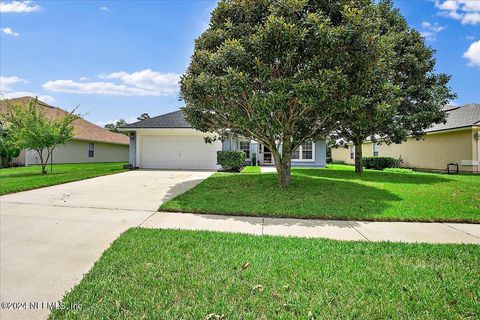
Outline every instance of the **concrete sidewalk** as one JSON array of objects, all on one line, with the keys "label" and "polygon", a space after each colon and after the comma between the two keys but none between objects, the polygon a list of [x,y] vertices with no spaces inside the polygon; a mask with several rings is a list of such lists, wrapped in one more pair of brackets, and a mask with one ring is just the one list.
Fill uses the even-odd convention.
[{"label": "concrete sidewalk", "polygon": [[202,230],[252,234],[259,235],[294,236],[302,237],[325,238],[341,240],[413,242],[438,243],[465,243],[480,244],[480,224],[438,223],[392,222],[372,222],[350,221],[322,220],[292,219],[230,216],[181,213],[158,212],[142,223],[140,227],[170,229]]}]

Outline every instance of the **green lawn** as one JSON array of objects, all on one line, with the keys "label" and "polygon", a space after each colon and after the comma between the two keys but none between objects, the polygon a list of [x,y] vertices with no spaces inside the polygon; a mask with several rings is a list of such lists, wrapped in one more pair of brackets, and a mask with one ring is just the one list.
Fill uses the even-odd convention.
[{"label": "green lawn", "polygon": [[480,245],[445,245],[351,242],[329,240],[256,236],[207,232],[164,230],[130,229],[112,244],[81,282],[62,300],[66,305],[81,304],[81,310],[55,310],[49,319],[293,319],[478,319],[480,310]]},{"label": "green lawn", "polygon": [[334,219],[401,221],[437,221],[480,222],[480,175],[453,175],[422,173],[387,172],[367,170],[361,175],[355,175],[353,166],[339,165],[329,165],[326,169],[302,168],[293,168],[292,173],[292,184],[285,190],[281,190],[278,186],[276,173],[259,173],[259,169],[252,167],[239,174],[231,173],[216,173],[192,189],[162,205],[159,210],[170,211],[259,216]]},{"label": "green lawn", "polygon": [[125,163],[121,162],[115,163],[99,163],[77,164],[53,164],[53,172],[50,172],[50,166],[48,166],[48,173],[42,176],[40,166],[35,166],[11,168],[6,168],[0,169],[0,195],[27,190],[54,185],[69,182],[125,171],[127,170],[122,168]]}]

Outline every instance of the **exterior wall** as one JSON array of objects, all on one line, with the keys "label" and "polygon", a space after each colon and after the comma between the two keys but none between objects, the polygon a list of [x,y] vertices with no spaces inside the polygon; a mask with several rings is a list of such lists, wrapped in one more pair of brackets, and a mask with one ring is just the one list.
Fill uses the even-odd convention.
[{"label": "exterior wall", "polygon": [[[315,161],[292,161],[292,166],[297,167],[324,167],[326,163],[326,140],[319,140],[315,142]],[[223,142],[222,146],[222,150],[226,151],[229,150],[238,150],[239,144],[240,139],[236,138],[232,139],[228,139]],[[261,154],[259,154],[260,143],[254,142],[250,142],[250,154],[257,153],[257,160],[261,160]],[[251,164],[250,158],[248,159],[246,164]]]},{"label": "exterior wall", "polygon": [[319,140],[315,142],[315,161],[313,162],[302,162],[292,161],[292,163],[291,163],[293,167],[325,167],[326,163],[326,140]]},{"label": "exterior wall", "polygon": [[[410,139],[404,143],[387,145],[381,144],[379,150],[379,156],[398,158],[402,158],[404,167],[421,169],[440,170],[445,171],[448,163],[459,163],[459,171],[472,172],[478,172],[478,154],[479,142],[474,137],[475,133],[480,130],[477,128],[469,128],[464,130],[455,130],[428,134],[421,140]],[[332,161],[343,161],[349,164],[353,164],[354,160],[350,159],[348,148],[334,148],[332,151]],[[367,142],[362,145],[363,156],[373,156],[373,142]]]},{"label": "exterior wall", "polygon": [[[53,163],[78,163],[101,162],[117,162],[128,161],[129,147],[128,145],[111,144],[96,142],[92,142],[76,140],[71,140],[62,145],[58,146],[53,153]],[[25,154],[21,154],[18,159],[18,163],[25,165],[25,157],[26,159],[27,165],[34,165],[40,163],[37,152],[33,150],[26,150],[26,158]],[[94,157],[90,158],[88,156],[88,147],[89,143],[94,143]]]}]

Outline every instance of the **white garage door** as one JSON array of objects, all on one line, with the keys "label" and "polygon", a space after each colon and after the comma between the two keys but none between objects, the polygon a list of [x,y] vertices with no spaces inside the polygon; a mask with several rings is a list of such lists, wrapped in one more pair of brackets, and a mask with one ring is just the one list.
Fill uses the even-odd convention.
[{"label": "white garage door", "polygon": [[140,168],[147,168],[172,169],[217,169],[216,158],[216,152],[221,149],[221,142],[217,141],[211,144],[206,144],[202,136],[142,136],[140,138]]}]

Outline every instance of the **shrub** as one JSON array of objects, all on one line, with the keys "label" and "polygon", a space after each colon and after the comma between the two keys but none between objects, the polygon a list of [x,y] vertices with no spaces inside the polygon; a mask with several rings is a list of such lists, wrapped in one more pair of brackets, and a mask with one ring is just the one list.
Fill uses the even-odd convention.
[{"label": "shrub", "polygon": [[386,168],[397,168],[399,167],[401,162],[400,159],[397,159],[389,157],[365,157],[364,156],[363,161],[365,168],[369,169],[382,170]]},{"label": "shrub", "polygon": [[223,166],[221,167],[225,170],[230,171],[240,172],[243,167],[245,163],[245,154],[244,152],[240,150],[235,150],[237,151],[218,151],[217,154],[217,164]]}]

